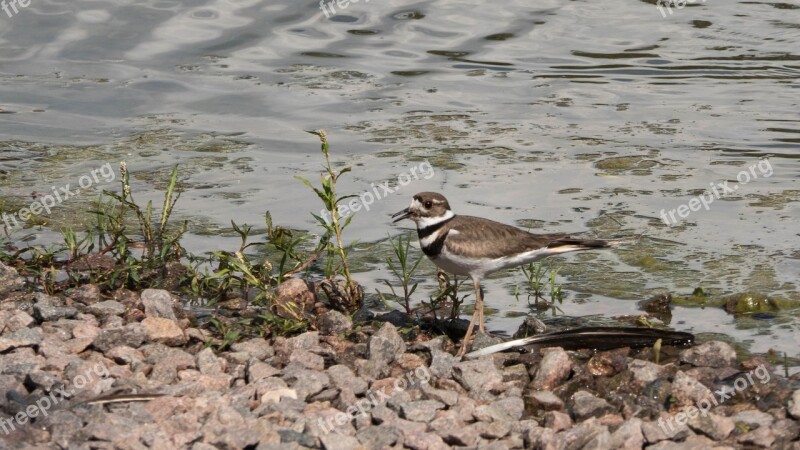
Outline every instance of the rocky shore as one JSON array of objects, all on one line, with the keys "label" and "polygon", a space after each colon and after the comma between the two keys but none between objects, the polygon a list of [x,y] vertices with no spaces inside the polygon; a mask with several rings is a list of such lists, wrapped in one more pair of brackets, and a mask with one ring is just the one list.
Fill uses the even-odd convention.
[{"label": "rocky shore", "polygon": [[443,449],[455,447],[490,449],[609,449],[800,448],[800,377],[785,378],[761,358],[739,361],[733,347],[715,340],[687,349],[663,349],[658,365],[652,349],[567,352],[560,348],[539,349],[530,353],[501,353],[463,362],[454,356],[454,346],[446,337],[406,332],[387,322],[356,323],[336,310],[319,316],[316,330],[290,337],[250,338],[228,346],[195,323],[177,298],[164,290],[116,291],[105,296],[91,284],[53,295],[27,292],[24,281],[13,269],[0,266],[0,448],[190,449]]}]

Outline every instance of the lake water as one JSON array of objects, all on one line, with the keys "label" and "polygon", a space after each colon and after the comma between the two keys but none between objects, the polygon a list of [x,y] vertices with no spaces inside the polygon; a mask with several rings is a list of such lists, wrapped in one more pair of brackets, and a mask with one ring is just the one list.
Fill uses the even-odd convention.
[{"label": "lake water", "polygon": [[[126,159],[138,201],[158,200],[172,165],[178,162],[185,188],[175,214],[192,222],[184,244],[191,252],[237,248],[237,239],[225,230],[231,220],[262,226],[266,209],[280,225],[318,232],[310,213],[321,209],[318,199],[293,176],[316,179],[321,167],[318,140],[303,130],[326,128],[336,162],[354,166],[339,187],[341,192],[362,193],[388,181],[393,192],[357,214],[345,237],[361,242],[354,252],[359,280],[372,293],[389,277],[387,235],[410,234],[409,223],[392,226],[388,215],[406,206],[414,193],[429,190],[445,193],[456,213],[479,215],[545,232],[589,232],[602,237],[645,234],[639,245],[617,251],[566,256],[550,260],[567,295],[557,314],[602,324],[609,317],[637,313],[636,301],[664,291],[684,297],[700,286],[713,297],[752,291],[788,301],[780,313],[735,318],[716,307],[677,307],[670,326],[708,336],[722,336],[749,351],[799,357],[800,251],[798,247],[800,148],[800,2],[695,1],[680,8],[647,1],[569,1],[509,2],[364,0],[323,12],[316,1],[73,1],[31,0],[28,7],[0,14],[0,187],[6,204],[24,205],[69,183],[73,189],[93,170]],[[515,287],[525,288],[523,275],[517,270],[499,273],[485,282],[489,330],[512,333],[529,310],[524,294],[515,300]],[[119,186],[96,177],[83,190],[52,209],[48,225],[15,232],[39,242],[56,240],[55,230],[83,221],[93,193]],[[419,298],[427,298],[436,283],[432,263],[421,264]],[[428,162],[433,173],[400,185],[397,178]],[[723,195],[706,206],[694,199],[713,186]]]}]

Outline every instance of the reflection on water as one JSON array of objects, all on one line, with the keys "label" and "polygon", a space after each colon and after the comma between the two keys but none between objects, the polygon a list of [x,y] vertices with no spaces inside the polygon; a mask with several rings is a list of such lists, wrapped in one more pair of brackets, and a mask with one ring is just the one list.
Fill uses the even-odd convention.
[{"label": "reflection on water", "polygon": [[[549,231],[590,231],[602,236],[646,233],[641,245],[616,252],[573,255],[553,260],[569,295],[560,307],[565,315],[603,317],[634,313],[636,301],[665,290],[685,296],[698,286],[715,296],[750,290],[800,302],[797,218],[800,124],[797,101],[800,56],[796,52],[800,28],[788,15],[800,9],[798,3],[697,2],[663,17],[653,1],[625,2],[511,1],[501,5],[450,0],[407,2],[392,0],[353,3],[326,19],[317,2],[218,1],[92,2],[35,2],[12,17],[0,13],[0,189],[7,205],[78,178],[89,168],[126,159],[138,191],[155,200],[173,163],[178,162],[188,185],[177,212],[193,222],[188,248],[196,253],[228,245],[230,237],[203,238],[234,220],[259,225],[267,208],[280,224],[310,229],[319,204],[292,176],[319,172],[318,145],[303,129],[327,128],[337,158],[355,167],[342,189],[360,193],[428,160],[436,170],[436,176],[411,183],[357,215],[350,230],[366,250],[358,277],[372,292],[387,275],[385,235],[399,233],[386,215],[403,207],[415,191],[432,190],[445,192],[457,213],[474,214]],[[726,334],[758,353],[774,348],[797,357],[798,309],[781,312],[778,319],[737,319],[716,308],[676,309],[672,325],[679,329]],[[675,209],[701,194],[712,183],[728,181],[767,156],[775,174],[754,180],[668,228],[659,213]],[[523,278],[515,271],[498,274],[486,283],[488,304],[499,311],[487,320],[491,329],[513,332],[529,307],[512,294]],[[52,213],[50,229],[79,219],[89,200],[82,196]],[[423,285],[434,286],[433,265],[424,262]],[[46,228],[35,232],[40,240],[52,239]]]}]

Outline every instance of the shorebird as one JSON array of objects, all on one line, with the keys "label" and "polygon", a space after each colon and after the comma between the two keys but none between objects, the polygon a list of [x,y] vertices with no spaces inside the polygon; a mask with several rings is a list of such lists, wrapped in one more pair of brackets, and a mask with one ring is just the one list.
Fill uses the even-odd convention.
[{"label": "shorebird", "polygon": [[553,255],[576,251],[599,249],[615,246],[625,240],[577,239],[565,234],[533,234],[515,227],[480,217],[457,215],[453,213],[447,199],[441,194],[433,192],[422,192],[413,196],[410,206],[392,215],[393,223],[406,219],[415,221],[422,252],[437,266],[450,274],[470,276],[475,287],[476,303],[475,309],[458,356],[463,356],[477,319],[480,332],[484,332],[483,300],[480,283],[485,276],[496,271],[529,263]]}]

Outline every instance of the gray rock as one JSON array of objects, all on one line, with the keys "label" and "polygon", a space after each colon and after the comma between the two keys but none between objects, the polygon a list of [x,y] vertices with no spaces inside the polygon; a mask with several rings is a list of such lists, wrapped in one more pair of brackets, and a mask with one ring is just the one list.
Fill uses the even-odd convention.
[{"label": "gray rock", "polygon": [[[10,315],[6,317],[5,322],[6,331],[11,332],[16,331],[20,329],[29,327],[35,323],[35,319],[29,315],[26,311],[17,310],[9,312]],[[0,331],[2,331],[1,327]]]},{"label": "gray rock", "polygon": [[393,446],[396,443],[401,439],[401,433],[396,427],[390,426],[373,426],[363,429],[357,433],[357,440],[368,450],[378,450]]},{"label": "gray rock", "polygon": [[100,302],[92,304],[87,308],[87,311],[92,314],[99,317],[103,317],[112,315],[117,316],[124,314],[127,308],[122,304],[116,301],[112,300],[108,300],[106,301]]},{"label": "gray rock", "polygon": [[571,371],[571,361],[568,354],[561,348],[557,348],[549,349],[545,354],[538,368],[531,384],[534,390],[551,390],[559,385],[568,378]]},{"label": "gray rock", "polygon": [[430,422],[429,426],[434,431],[443,439],[445,443],[455,446],[475,446],[480,438],[479,432],[475,428],[465,427],[463,422],[457,418],[454,412],[449,411]]},{"label": "gray rock", "polygon": [[484,357],[477,360],[463,361],[454,365],[453,370],[453,378],[457,381],[478,400],[491,400],[494,396],[489,393],[502,387],[502,373],[495,365],[491,357]]},{"label": "gray rock", "polygon": [[199,370],[202,374],[211,375],[217,375],[225,372],[226,364],[225,366],[224,360],[216,356],[211,348],[206,347],[196,354],[196,363]]},{"label": "gray rock", "polygon": [[133,348],[139,348],[145,341],[147,336],[145,331],[141,324],[137,323],[132,323],[121,327],[102,330],[93,341],[93,346],[97,349],[104,353],[117,346],[125,346]]},{"label": "gray rock", "polygon": [[393,324],[385,323],[378,332],[371,336],[368,342],[368,354],[370,360],[385,364],[391,364],[400,355],[406,352],[406,346],[402,338]]},{"label": "gray rock", "polygon": [[721,341],[709,341],[698,346],[683,350],[680,354],[680,361],[696,366],[709,367],[728,367],[733,366],[736,362],[736,351],[728,344]]},{"label": "gray rock", "polygon": [[353,325],[352,321],[349,317],[338,311],[334,310],[330,310],[322,315],[318,318],[319,328],[320,333],[324,335],[338,335],[351,330]]},{"label": "gray rock", "polygon": [[460,361],[461,359],[449,353],[436,349],[431,349],[431,363],[429,369],[432,376],[440,378],[450,378],[452,375],[454,365]]},{"label": "gray rock", "polygon": [[527,430],[523,435],[525,446],[525,448],[540,450],[556,450],[563,449],[564,445],[563,440],[563,436],[557,434],[552,429],[537,427]]},{"label": "gray rock", "polygon": [[639,450],[643,447],[644,441],[644,437],[642,431],[642,420],[634,417],[627,420],[615,431],[611,435],[611,440],[609,448],[628,450]]},{"label": "gray rock", "polygon": [[770,414],[756,409],[752,410],[741,411],[730,417],[734,422],[746,424],[749,428],[762,427],[770,427],[776,419]]},{"label": "gray rock", "polygon": [[414,450],[446,450],[450,448],[443,440],[441,437],[433,433],[425,432],[409,432],[404,430],[404,446]]},{"label": "gray rock", "polygon": [[564,402],[557,396],[553,392],[545,390],[546,391],[534,391],[528,395],[529,403],[534,410],[542,410],[546,411],[557,410],[561,410],[564,406]]},{"label": "gray rock", "polygon": [[475,427],[480,437],[490,440],[496,440],[501,439],[508,435],[510,432],[511,427],[509,422],[479,422],[471,426]]},{"label": "gray rock", "polygon": [[705,402],[713,399],[713,393],[705,386],[695,379],[679,370],[675,375],[672,385],[672,396],[675,397],[679,405],[688,406],[692,406],[697,404],[702,400]]},{"label": "gray rock", "polygon": [[423,392],[427,398],[432,400],[436,400],[443,403],[448,406],[452,406],[457,404],[459,398],[459,394],[451,390],[439,389],[434,388],[429,383],[425,383],[420,386]]},{"label": "gray rock", "polygon": [[770,428],[771,428],[777,440],[782,440],[785,442],[795,441],[800,435],[800,422],[789,418],[786,419],[780,419],[775,421]]},{"label": "gray rock", "polygon": [[267,378],[272,377],[280,373],[280,370],[266,363],[260,361],[256,361],[249,364],[247,368],[247,378],[249,383],[253,383],[259,380]]},{"label": "gray rock", "polygon": [[77,309],[73,307],[57,306],[53,305],[50,300],[44,300],[45,296],[41,293],[36,295],[42,295],[41,300],[37,300],[37,302],[34,306],[34,316],[43,321],[56,321],[60,319],[70,318],[75,318],[78,313]]},{"label": "gray rock", "polygon": [[705,436],[697,435],[691,435],[682,442],[662,441],[655,445],[647,447],[647,450],[706,450],[714,448],[714,442]]},{"label": "gray rock", "polygon": [[0,263],[0,298],[4,298],[8,294],[15,291],[23,290],[25,286],[25,282],[23,277],[19,275],[16,269],[10,267],[1,262]]},{"label": "gray rock", "polygon": [[177,322],[166,318],[156,317],[146,317],[141,323],[146,335],[149,340],[171,346],[180,346],[186,343],[187,339],[182,329],[178,326]]},{"label": "gray rock", "polygon": [[607,401],[596,396],[586,391],[578,391],[573,395],[572,400],[573,400],[572,411],[573,415],[577,421],[582,421],[591,417],[600,417],[614,410],[614,409]]},{"label": "gray rock", "polygon": [[504,338],[487,334],[479,331],[475,333],[473,342],[471,348],[472,351],[476,351],[493,345],[499,344],[504,342]]},{"label": "gray rock", "polygon": [[703,434],[716,441],[720,441],[726,439],[735,428],[735,423],[732,419],[709,412],[705,413],[700,412],[689,417],[688,426],[696,432]]},{"label": "gray rock", "polygon": [[324,364],[324,358],[303,348],[299,348],[293,350],[289,357],[289,362],[296,362],[308,369],[317,371],[321,371],[325,369]]},{"label": "gray rock", "polygon": [[633,375],[634,380],[638,382],[640,386],[644,386],[664,376],[666,371],[664,366],[652,362],[639,359],[631,359],[628,360],[628,369]]},{"label": "gray rock", "polygon": [[775,435],[771,428],[764,427],[759,427],[740,436],[736,439],[737,443],[749,446],[753,446],[765,448],[771,448],[773,443],[775,442]]},{"label": "gray rock", "polygon": [[444,403],[434,400],[420,400],[400,404],[401,406],[402,416],[408,420],[418,422],[430,422],[435,416],[437,411],[445,407]]},{"label": "gray rock", "polygon": [[339,433],[321,434],[320,439],[325,450],[349,450],[359,448],[360,444],[358,440],[355,437],[338,434]]},{"label": "gray rock", "polygon": [[561,433],[563,436],[565,450],[576,450],[585,448],[600,449],[609,449],[611,437],[607,427],[608,426],[597,424],[595,420],[590,419],[571,428]]},{"label": "gray rock", "polygon": [[642,422],[642,432],[647,442],[651,444],[666,440],[680,440],[685,438],[691,433],[686,423],[679,423],[674,416],[662,412],[659,419],[654,422]]},{"label": "gray rock", "polygon": [[262,361],[267,358],[274,356],[275,352],[274,348],[269,343],[269,342],[262,338],[255,338],[250,340],[233,344],[230,348],[235,352],[243,352],[248,353],[251,357]]},{"label": "gray rock", "polygon": [[312,448],[317,446],[316,441],[312,436],[289,429],[279,429],[278,433],[280,437],[281,443],[286,444],[295,442],[303,446]]},{"label": "gray rock", "polygon": [[346,389],[357,395],[360,395],[366,392],[369,384],[362,377],[357,377],[349,367],[342,365],[335,365],[328,368],[327,372],[334,387],[341,389]]},{"label": "gray rock", "polygon": [[559,432],[563,430],[571,428],[573,424],[573,422],[571,418],[568,414],[556,411],[550,411],[545,414],[544,419],[544,423],[545,427],[555,432]]},{"label": "gray rock", "polygon": [[304,401],[310,397],[319,393],[324,389],[330,387],[330,379],[326,373],[299,368],[291,369],[285,369],[283,378],[293,389],[297,391],[298,399]]},{"label": "gray rock", "polygon": [[18,330],[0,337],[0,353],[13,349],[21,347],[29,347],[36,346],[41,343],[44,337],[40,328],[22,328]]},{"label": "gray rock", "polygon": [[178,321],[173,308],[174,302],[169,292],[161,289],[146,289],[141,292],[141,300],[145,310],[146,317],[163,318],[174,321]]},{"label": "gray rock", "polygon": [[518,397],[507,397],[495,401],[487,405],[482,405],[474,409],[473,415],[479,420],[486,421],[515,422],[520,420],[524,412],[524,403],[522,399]]},{"label": "gray rock", "polygon": [[800,420],[800,389],[794,391],[791,398],[788,402],[788,406],[787,409],[789,414],[795,419]]},{"label": "gray rock", "polygon": [[101,301],[101,292],[98,286],[94,284],[85,284],[69,290],[65,294],[82,304],[89,305],[97,303]]}]

